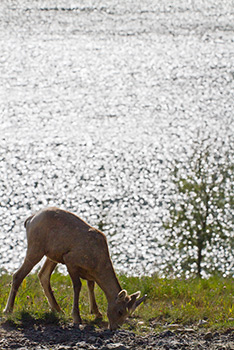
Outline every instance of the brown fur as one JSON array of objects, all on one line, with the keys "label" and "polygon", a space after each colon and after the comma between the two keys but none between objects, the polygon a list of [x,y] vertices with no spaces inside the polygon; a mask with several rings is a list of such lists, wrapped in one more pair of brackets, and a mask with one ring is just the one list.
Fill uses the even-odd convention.
[{"label": "brown fur", "polygon": [[74,298],[72,314],[75,323],[81,323],[79,308],[79,295],[81,287],[80,278],[88,280],[89,295],[91,310],[97,317],[101,317],[94,295],[94,282],[98,283],[106,295],[108,303],[108,309],[107,313],[109,320],[109,325],[111,329],[115,329],[124,322],[126,318],[145,298],[138,299],[140,292],[128,296],[126,291],[122,290],[115,273],[110,257],[106,237],[102,232],[92,227],[75,215],[69,212],[56,208],[49,208],[40,211],[26,220],[24,224],[26,228],[28,245],[26,256],[23,264],[19,270],[13,275],[13,283],[6,307],[4,312],[10,312],[13,310],[15,297],[18,289],[22,281],[35,265],[41,260],[43,256],[48,257],[39,273],[40,281],[52,310],[61,311],[53,294],[50,284],[50,277],[58,262],[59,263],[65,264],[72,279],[74,292]]}]

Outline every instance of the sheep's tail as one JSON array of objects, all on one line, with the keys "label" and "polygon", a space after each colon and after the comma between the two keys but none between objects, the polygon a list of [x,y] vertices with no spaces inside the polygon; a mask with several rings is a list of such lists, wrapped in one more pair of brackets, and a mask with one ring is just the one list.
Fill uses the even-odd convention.
[{"label": "sheep's tail", "polygon": [[26,228],[28,223],[34,216],[35,215],[32,215],[26,219],[24,223],[24,227]]}]

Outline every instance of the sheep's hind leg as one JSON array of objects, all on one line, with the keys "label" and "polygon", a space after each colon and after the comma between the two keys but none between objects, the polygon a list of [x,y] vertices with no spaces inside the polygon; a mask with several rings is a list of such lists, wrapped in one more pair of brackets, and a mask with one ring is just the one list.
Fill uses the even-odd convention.
[{"label": "sheep's hind leg", "polygon": [[55,298],[51,287],[50,280],[51,275],[55,268],[57,264],[49,259],[50,258],[47,258],[38,275],[39,276],[40,282],[44,290],[44,292],[47,298],[52,311],[56,311],[61,312],[61,309],[57,302]]},{"label": "sheep's hind leg", "polygon": [[27,254],[24,261],[22,265],[13,275],[13,280],[11,290],[8,299],[7,304],[4,310],[4,313],[10,313],[13,311],[15,299],[18,290],[23,280],[29,273],[32,269],[42,258],[44,254],[39,253],[35,256],[31,254],[27,253]]}]

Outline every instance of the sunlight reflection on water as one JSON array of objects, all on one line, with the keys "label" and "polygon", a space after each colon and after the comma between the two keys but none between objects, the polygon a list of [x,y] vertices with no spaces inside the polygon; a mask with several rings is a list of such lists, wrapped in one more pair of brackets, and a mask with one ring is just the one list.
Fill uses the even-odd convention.
[{"label": "sunlight reflection on water", "polygon": [[[0,250],[1,266],[11,271],[23,260],[26,242],[23,224],[25,218],[33,212],[44,207],[53,205],[71,210],[96,228],[102,222],[104,231],[107,235],[114,264],[118,271],[134,273],[151,273],[159,268],[163,257],[157,245],[163,234],[160,221],[165,213],[170,181],[168,174],[168,160],[175,157],[185,158],[199,129],[204,129],[211,133],[219,131],[221,138],[225,136],[233,122],[233,38],[231,2],[199,1],[193,6],[185,1],[175,1],[170,7],[167,1],[153,2],[123,2],[103,3],[101,7],[90,1],[86,8],[80,3],[55,2],[49,1],[2,1],[1,21],[0,96],[1,134],[0,143],[1,239]],[[216,25],[217,17],[220,24]]]}]

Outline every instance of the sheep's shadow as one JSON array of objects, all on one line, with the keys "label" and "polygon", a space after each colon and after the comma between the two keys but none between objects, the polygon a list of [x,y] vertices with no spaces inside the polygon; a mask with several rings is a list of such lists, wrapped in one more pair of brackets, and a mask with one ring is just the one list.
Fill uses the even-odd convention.
[{"label": "sheep's shadow", "polygon": [[9,319],[0,325],[5,331],[10,332],[19,331],[22,337],[35,345],[50,345],[50,347],[57,344],[66,344],[72,346],[78,345],[79,343],[84,342],[87,344],[101,343],[113,336],[114,332],[107,329],[108,323],[101,319],[97,319],[93,321],[84,320],[82,325],[74,325],[71,323],[62,323],[60,318],[55,313],[47,314],[41,318],[34,318],[31,314],[24,312],[21,316],[21,320],[20,325]]}]

